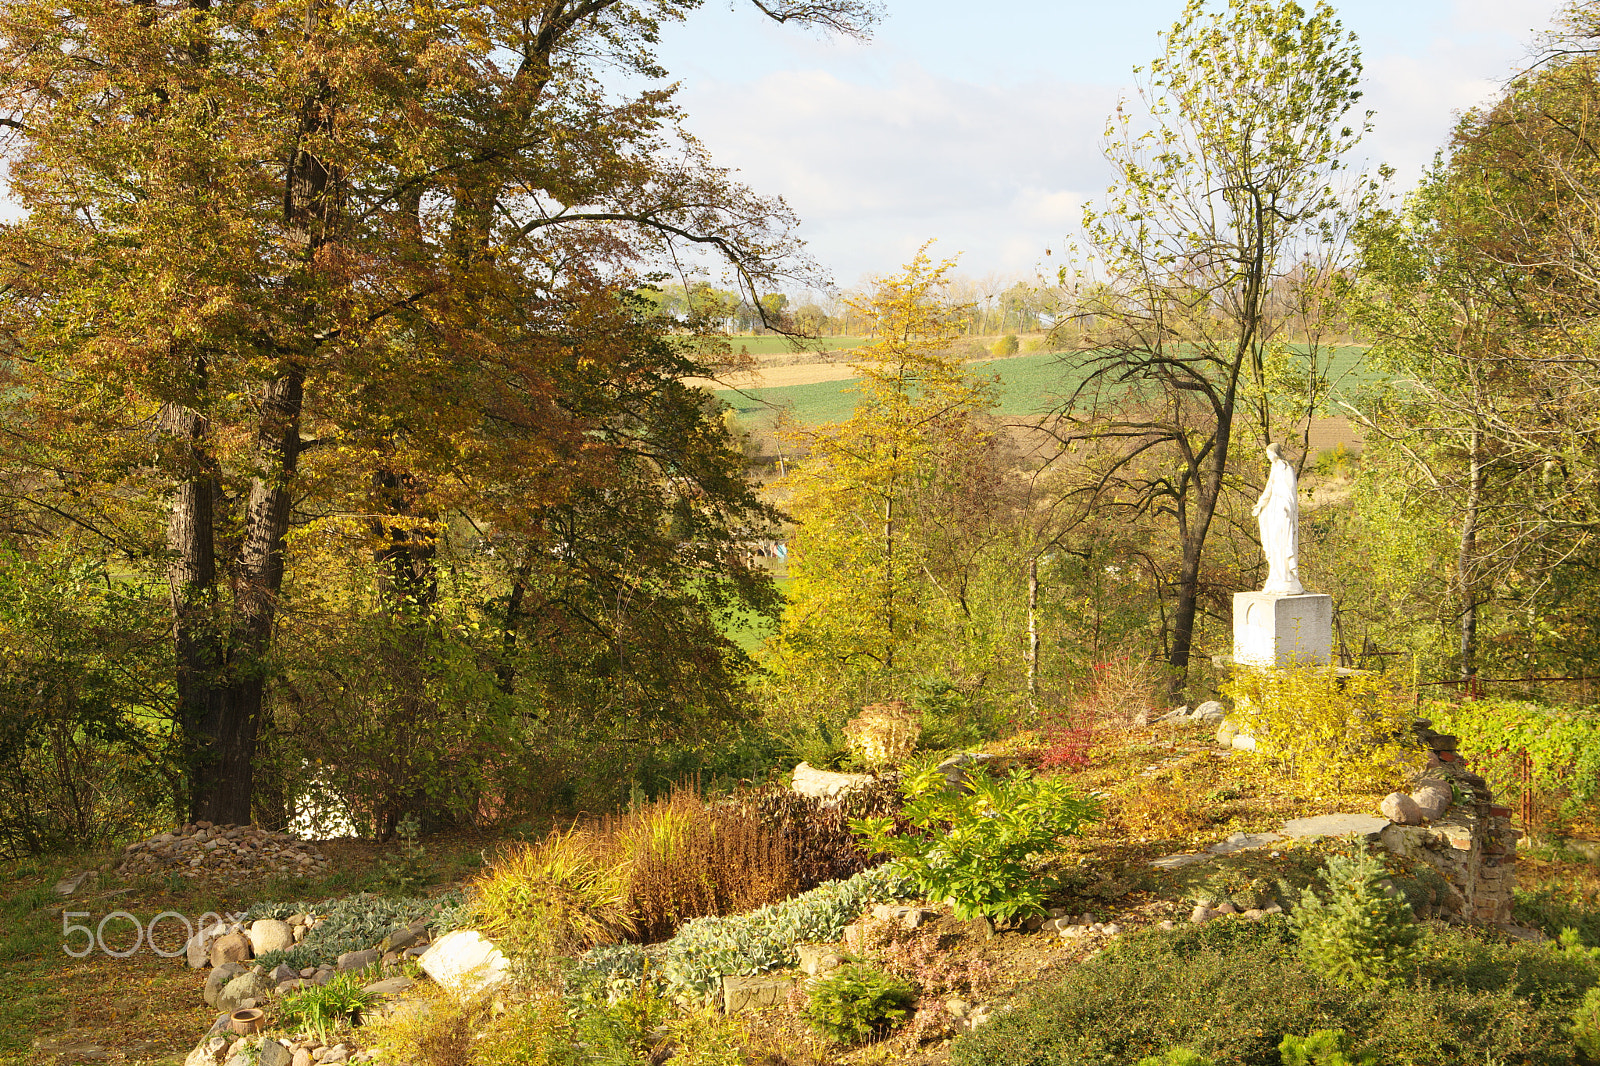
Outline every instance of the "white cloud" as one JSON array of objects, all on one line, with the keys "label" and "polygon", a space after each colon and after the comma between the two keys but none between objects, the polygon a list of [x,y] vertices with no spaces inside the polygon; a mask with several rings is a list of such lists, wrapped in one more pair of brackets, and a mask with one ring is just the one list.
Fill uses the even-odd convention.
[{"label": "white cloud", "polygon": [[1075,228],[1085,191],[1105,185],[1098,150],[1106,116],[1115,103],[1111,90],[1043,81],[1013,86],[976,86],[906,63],[881,84],[859,85],[818,70],[781,71],[742,86],[701,82],[683,93],[691,128],[709,144],[720,162],[740,168],[742,178],[759,191],[782,193],[801,216],[815,248],[843,280],[893,267],[928,237],[940,237],[943,250],[966,249],[962,269],[970,273],[1029,270],[1047,246]]}]

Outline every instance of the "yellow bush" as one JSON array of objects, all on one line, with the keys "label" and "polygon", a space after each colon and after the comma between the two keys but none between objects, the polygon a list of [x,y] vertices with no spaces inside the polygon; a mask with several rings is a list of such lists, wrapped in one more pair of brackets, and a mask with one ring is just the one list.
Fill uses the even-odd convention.
[{"label": "yellow bush", "polygon": [[886,703],[867,706],[843,728],[852,752],[863,765],[897,767],[914,752],[922,731],[920,716],[903,701],[892,700]]},{"label": "yellow bush", "polygon": [[1342,673],[1332,668],[1268,668],[1236,666],[1233,678],[1221,687],[1235,707],[1228,720],[1256,740],[1258,751],[1277,761],[1281,769],[1313,792],[1325,794],[1342,791],[1390,791],[1424,763],[1424,755],[1412,732],[1415,702],[1410,686],[1386,675],[1363,672]]},{"label": "yellow bush", "polygon": [[517,845],[499,852],[486,873],[473,881],[475,926],[516,953],[528,952],[546,956],[575,953],[595,944],[613,941],[632,931],[634,925],[628,907],[628,870],[593,837],[581,831],[555,832],[537,845]]},{"label": "yellow bush", "polygon": [[484,999],[462,1002],[435,986],[424,986],[419,999],[405,1004],[392,1015],[376,1017],[363,1033],[384,1061],[420,1066],[572,1066],[579,1058],[561,1003],[555,996],[538,996],[496,1012]]}]

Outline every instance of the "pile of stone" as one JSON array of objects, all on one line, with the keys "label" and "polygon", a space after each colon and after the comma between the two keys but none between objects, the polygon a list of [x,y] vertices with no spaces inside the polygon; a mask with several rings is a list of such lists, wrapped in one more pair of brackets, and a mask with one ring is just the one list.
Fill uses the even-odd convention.
[{"label": "pile of stone", "polygon": [[126,846],[118,868],[124,876],[173,873],[189,878],[235,878],[276,873],[283,874],[316,875],[328,872],[330,862],[318,848],[289,834],[266,830],[255,826],[217,825],[201,820]]},{"label": "pile of stone", "polygon": [[[339,972],[358,972],[376,964],[387,966],[425,954],[431,941],[426,919],[391,931],[376,947],[342,953],[335,963],[295,970],[281,963],[269,971],[250,961],[273,951],[286,951],[303,940],[307,932],[324,920],[311,913],[291,915],[287,920],[261,919],[248,925],[219,922],[198,932],[186,945],[187,961],[192,968],[213,967],[202,992],[207,1004],[225,1012],[263,1005],[269,997],[313,986],[326,985]],[[390,984],[404,978],[377,982],[380,995],[405,990]]]},{"label": "pile of stone", "polygon": [[343,1043],[327,1045],[308,1033],[289,1040],[244,1036],[231,1038],[227,1019],[224,1015],[187,1058],[184,1066],[212,1066],[219,1063],[228,1066],[333,1066],[337,1064],[368,1062],[375,1056],[371,1050],[354,1051]]}]

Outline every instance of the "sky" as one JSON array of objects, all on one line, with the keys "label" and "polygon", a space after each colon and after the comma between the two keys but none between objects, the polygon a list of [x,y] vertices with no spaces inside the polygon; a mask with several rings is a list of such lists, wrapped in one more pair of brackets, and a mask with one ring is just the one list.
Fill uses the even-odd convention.
[{"label": "sky", "polygon": [[[1075,233],[1083,202],[1101,197],[1111,175],[1101,156],[1102,131],[1119,95],[1133,94],[1132,68],[1159,54],[1158,34],[1177,19],[1184,0],[886,0],[886,16],[866,44],[772,24],[744,0],[709,0],[705,8],[664,31],[659,58],[679,85],[688,130],[758,193],[783,196],[800,217],[809,250],[844,287],[895,269],[931,237],[939,255],[959,254],[962,274],[1031,277],[1044,261],[1043,252]],[[1447,137],[1456,113],[1491,99],[1506,79],[1527,63],[1537,33],[1549,28],[1565,0],[1333,0],[1345,26],[1359,37],[1365,68],[1365,105],[1376,112],[1363,152],[1397,168],[1399,185],[1414,180]]]}]

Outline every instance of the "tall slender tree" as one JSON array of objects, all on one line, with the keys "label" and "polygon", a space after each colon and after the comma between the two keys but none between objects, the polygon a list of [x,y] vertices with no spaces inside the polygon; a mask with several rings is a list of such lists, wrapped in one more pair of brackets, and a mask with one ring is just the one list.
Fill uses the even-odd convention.
[{"label": "tall slender tree", "polygon": [[1324,2],[1308,11],[1290,0],[1229,0],[1221,11],[1192,0],[1164,39],[1164,52],[1143,71],[1139,109],[1121,104],[1108,125],[1106,155],[1118,175],[1103,206],[1086,209],[1085,231],[1104,283],[1087,286],[1083,315],[1096,323],[1098,348],[1069,358],[1076,383],[1061,414],[1065,444],[1093,441],[1107,450],[1109,461],[1089,467],[1084,491],[1102,498],[1106,507],[1158,514],[1171,520],[1180,550],[1165,653],[1180,687],[1193,651],[1205,545],[1229,478],[1236,437],[1242,430],[1261,443],[1307,417],[1306,409],[1275,410],[1273,380],[1287,367],[1317,392],[1317,352],[1289,352],[1283,294],[1292,288],[1314,295],[1340,263],[1342,240],[1365,186],[1346,177],[1341,160],[1367,128],[1357,113],[1361,65],[1355,41]]}]

